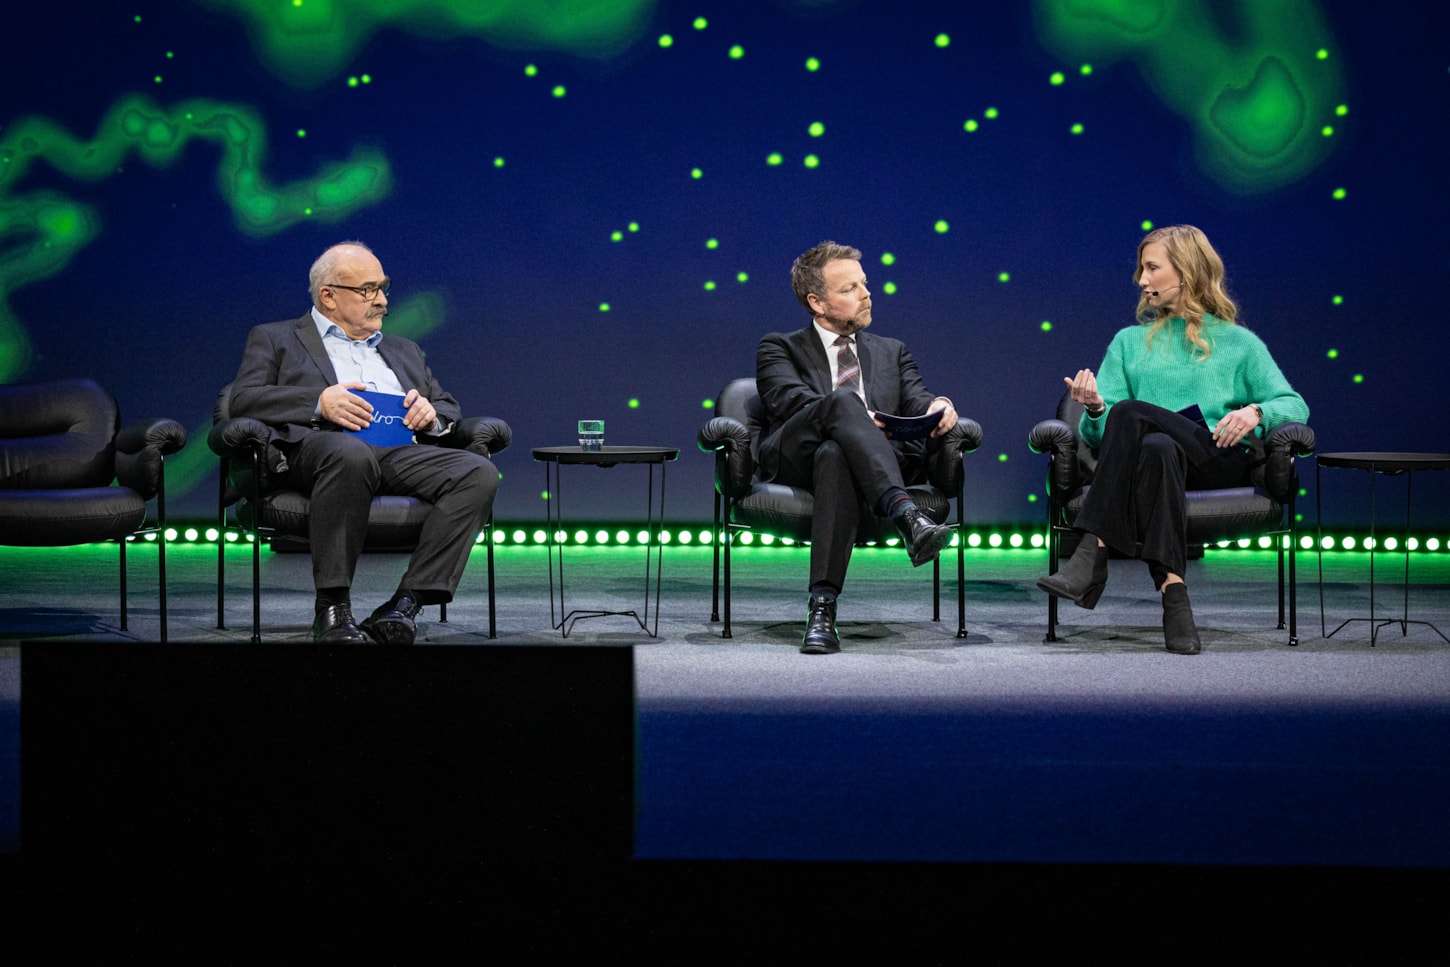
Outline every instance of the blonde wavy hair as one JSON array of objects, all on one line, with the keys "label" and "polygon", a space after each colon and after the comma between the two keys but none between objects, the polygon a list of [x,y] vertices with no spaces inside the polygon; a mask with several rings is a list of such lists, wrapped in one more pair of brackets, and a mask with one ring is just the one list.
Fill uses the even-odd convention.
[{"label": "blonde wavy hair", "polygon": [[[1156,229],[1147,234],[1138,246],[1134,282],[1138,282],[1143,272],[1143,251],[1148,244],[1157,243],[1163,245],[1171,264],[1181,279],[1179,306],[1186,323],[1185,337],[1201,352],[1200,358],[1207,358],[1213,348],[1202,336],[1203,318],[1207,314],[1226,323],[1237,324],[1238,308],[1227,291],[1223,261],[1202,231],[1192,225],[1175,225]],[[1170,315],[1167,311],[1151,306],[1148,294],[1142,291],[1136,313],[1137,322],[1151,327],[1146,338],[1149,345],[1166,326]]]}]

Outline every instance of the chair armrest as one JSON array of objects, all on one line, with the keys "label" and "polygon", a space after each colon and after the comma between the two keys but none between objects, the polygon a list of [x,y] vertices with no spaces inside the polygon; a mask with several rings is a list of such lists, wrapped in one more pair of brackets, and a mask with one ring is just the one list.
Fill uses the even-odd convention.
[{"label": "chair armrest", "polygon": [[1028,444],[1032,452],[1049,455],[1048,489],[1050,498],[1059,499],[1070,494],[1079,487],[1080,477],[1077,456],[1078,441],[1076,431],[1063,420],[1049,419],[1037,423],[1029,433]]},{"label": "chair armrest", "polygon": [[178,421],[165,418],[155,418],[130,425],[122,429],[116,436],[116,478],[121,485],[136,491],[148,501],[158,493],[163,477],[165,456],[180,451],[186,444],[188,437],[186,430]]},{"label": "chair armrest", "polygon": [[1269,433],[1266,443],[1266,459],[1264,467],[1264,487],[1275,500],[1285,503],[1296,497],[1299,486],[1295,458],[1312,454],[1316,446],[1316,438],[1313,430],[1303,423],[1286,423],[1275,428]]},{"label": "chair armrest", "polygon": [[720,494],[733,497],[745,495],[751,486],[755,470],[753,456],[750,447],[750,433],[742,423],[730,417],[715,417],[707,422],[697,435],[697,445],[702,452],[714,452],[716,456],[715,487]]},{"label": "chair armrest", "polygon": [[225,420],[214,424],[208,436],[208,445],[212,452],[223,457],[238,457],[257,447],[263,447],[270,441],[271,431],[268,425],[257,419],[248,417],[239,417]]},{"label": "chair armrest", "polygon": [[417,437],[420,442],[433,442],[441,446],[466,450],[485,457],[499,453],[508,447],[512,440],[511,427],[502,419],[490,417],[468,417],[457,422],[449,434],[439,438]]},{"label": "chair armrest", "polygon": [[936,488],[947,494],[956,494],[962,483],[963,472],[962,459],[964,454],[975,451],[981,445],[982,431],[978,422],[960,416],[957,423],[942,438],[941,446],[930,454],[927,470],[928,481]]}]

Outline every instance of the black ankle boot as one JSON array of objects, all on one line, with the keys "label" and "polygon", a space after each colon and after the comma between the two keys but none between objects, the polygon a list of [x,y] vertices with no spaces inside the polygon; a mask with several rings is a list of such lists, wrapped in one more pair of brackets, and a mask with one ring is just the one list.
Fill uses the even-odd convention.
[{"label": "black ankle boot", "polygon": [[1175,654],[1194,655],[1201,653],[1201,643],[1184,583],[1175,582],[1164,587],[1162,596],[1163,606],[1163,624],[1166,650]]},{"label": "black ankle boot", "polygon": [[836,627],[836,598],[813,594],[809,600],[810,609],[807,629],[800,650],[802,654],[832,654],[840,651],[840,642]]},{"label": "black ankle boot", "polygon": [[1068,599],[1080,607],[1093,610],[1100,597],[1108,576],[1108,548],[1098,545],[1093,535],[1083,535],[1074,554],[1055,574],[1038,579],[1037,586],[1042,590],[1055,596]]}]

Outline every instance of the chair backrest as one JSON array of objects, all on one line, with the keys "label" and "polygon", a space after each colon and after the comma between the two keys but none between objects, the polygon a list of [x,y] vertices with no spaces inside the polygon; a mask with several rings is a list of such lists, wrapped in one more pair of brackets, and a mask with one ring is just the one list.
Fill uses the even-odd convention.
[{"label": "chair backrest", "polygon": [[120,426],[119,408],[111,392],[90,379],[71,379],[47,382],[0,386],[0,489],[51,489],[105,487],[115,479],[115,438]]},{"label": "chair backrest", "polygon": [[[1081,404],[1073,400],[1070,393],[1064,393],[1058,403],[1056,418],[1066,423],[1076,435],[1084,408]],[[1097,458],[1096,452],[1084,442],[1079,434],[1077,448],[1077,456],[1081,482],[1085,484],[1090,483],[1095,473]]]}]

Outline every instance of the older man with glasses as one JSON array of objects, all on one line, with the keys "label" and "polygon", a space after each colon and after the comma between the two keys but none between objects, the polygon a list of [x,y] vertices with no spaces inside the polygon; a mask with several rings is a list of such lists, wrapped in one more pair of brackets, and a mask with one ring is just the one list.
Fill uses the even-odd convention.
[{"label": "older man with glasses", "polygon": [[[316,595],[312,637],[318,642],[412,644],[416,633],[415,618],[423,606],[452,600],[478,532],[490,512],[500,480],[490,460],[466,450],[410,444],[379,446],[356,434],[371,425],[374,407],[354,390],[401,396],[404,426],[416,438],[445,435],[462,414],[458,402],[437,383],[416,342],[382,332],[391,284],[374,252],[360,242],[343,242],[328,249],[316,260],[308,276],[313,308],[300,319],[259,325],[251,330],[231,394],[232,415],[257,418],[273,429],[267,460],[279,483],[310,495],[309,533]],[[350,589],[366,533],[372,498],[378,494],[413,496],[434,504],[396,593],[359,624],[352,615]]]}]

